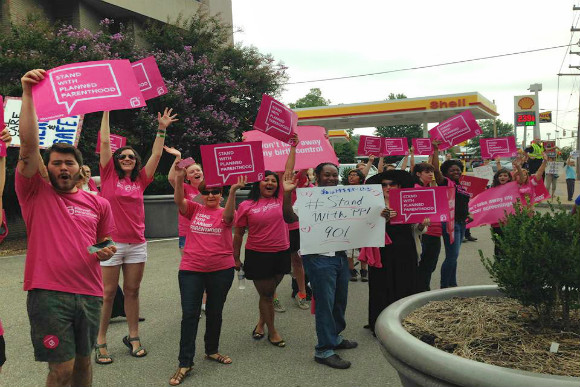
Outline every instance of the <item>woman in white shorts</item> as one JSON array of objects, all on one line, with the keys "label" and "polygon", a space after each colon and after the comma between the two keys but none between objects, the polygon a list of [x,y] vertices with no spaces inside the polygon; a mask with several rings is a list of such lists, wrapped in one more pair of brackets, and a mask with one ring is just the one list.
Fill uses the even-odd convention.
[{"label": "woman in white shorts", "polygon": [[129,353],[135,357],[144,357],[147,353],[140,343],[138,322],[139,314],[139,290],[147,257],[147,244],[144,236],[145,222],[143,192],[152,180],[162,154],[167,127],[176,120],[171,109],[165,109],[164,114],[157,113],[159,125],[151,156],[143,168],[141,158],[133,148],[128,146],[117,149],[114,153],[111,151],[109,117],[108,112],[104,112],[100,131],[101,138],[100,156],[101,195],[110,202],[115,220],[116,230],[112,237],[117,246],[117,253],[109,260],[101,265],[104,285],[103,307],[101,315],[100,327],[95,350],[95,359],[98,364],[111,364],[113,359],[107,351],[106,336],[114,300],[119,281],[120,270],[123,269],[123,289],[125,297],[124,306],[128,324],[129,334],[123,338],[123,342],[129,349]]}]

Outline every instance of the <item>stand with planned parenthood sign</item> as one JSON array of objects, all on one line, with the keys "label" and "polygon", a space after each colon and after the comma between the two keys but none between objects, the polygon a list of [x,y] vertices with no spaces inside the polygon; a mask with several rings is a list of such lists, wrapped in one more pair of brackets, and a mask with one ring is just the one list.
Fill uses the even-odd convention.
[{"label": "stand with planned parenthood sign", "polygon": [[385,206],[381,185],[361,185],[359,186],[342,186],[303,188],[297,188],[297,199],[295,203],[300,223],[300,254],[314,254],[339,251],[363,247],[383,247],[385,243],[385,218],[380,215]]},{"label": "stand with planned parenthood sign", "polygon": [[389,193],[389,206],[398,213],[396,216],[390,220],[391,225],[398,224],[422,223],[425,218],[429,218],[433,222],[451,222],[452,216],[449,205],[449,190],[452,190],[454,195],[454,188],[450,187],[427,187],[423,188],[390,189]]},{"label": "stand with planned parenthood sign", "polygon": [[270,96],[264,94],[261,103],[253,128],[256,130],[261,131],[269,135],[286,143],[289,143],[297,127],[298,117],[295,112]]},{"label": "stand with planned parenthood sign", "polygon": [[433,149],[432,140],[429,138],[413,138],[412,141],[413,146],[415,155],[430,155],[433,153]]},{"label": "stand with planned parenthood sign", "polygon": [[238,176],[247,176],[247,182],[254,182],[263,180],[265,171],[262,153],[262,144],[258,141],[251,142],[231,143],[208,145],[201,145],[200,150],[204,168],[204,180],[207,187],[212,187],[236,184]]},{"label": "stand with planned parenthood sign", "polygon": [[[51,146],[55,143],[67,143],[76,147],[78,144],[83,122],[83,115],[78,116],[73,116],[47,121],[38,121],[39,131],[39,145],[40,149],[45,149]],[[5,101],[4,112],[4,122],[12,137],[11,146],[20,147],[19,130],[19,124],[21,107],[22,103],[20,98],[14,97],[7,97]]]},{"label": "stand with planned parenthood sign", "polygon": [[357,151],[357,155],[368,156],[372,155],[377,157],[401,155],[409,155],[408,143],[406,138],[388,138],[372,136],[366,136],[360,136],[358,149]]},{"label": "stand with planned parenthood sign", "polygon": [[153,55],[131,64],[142,95],[147,100],[158,97],[167,93],[168,92],[159,69]]},{"label": "stand with planned parenthood sign", "polygon": [[480,139],[481,158],[485,159],[494,159],[497,157],[515,157],[517,154],[517,149],[514,136],[507,136],[509,137],[493,138],[484,138]]},{"label": "stand with planned parenthood sign", "polygon": [[477,123],[471,111],[467,110],[444,121],[435,127],[428,131],[432,140],[440,140],[439,150],[444,150],[482,134],[482,130]]}]

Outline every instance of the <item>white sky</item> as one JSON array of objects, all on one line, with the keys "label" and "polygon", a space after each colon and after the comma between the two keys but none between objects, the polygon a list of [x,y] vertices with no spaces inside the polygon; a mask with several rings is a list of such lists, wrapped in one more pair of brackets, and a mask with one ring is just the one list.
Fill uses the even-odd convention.
[{"label": "white sky", "polygon": [[[234,33],[234,41],[255,46],[263,53],[269,53],[287,66],[291,82],[385,71],[564,45],[579,42],[580,32],[570,33],[572,24],[579,26],[580,11],[573,11],[574,0],[492,0],[484,1],[454,0],[429,1],[423,0],[361,0],[357,1],[329,0],[232,0],[234,27],[244,31]],[[566,54],[570,49],[561,48],[539,52],[433,68],[343,80],[288,85],[282,95],[282,102],[293,102],[302,97],[312,88],[317,87],[332,104],[369,102],[383,100],[391,93],[404,93],[408,98],[477,91],[489,100],[495,100],[502,121],[513,123],[513,96],[527,94],[530,84],[543,83],[543,91],[539,93],[540,110],[553,110],[553,123],[541,124],[542,138],[555,137],[557,108],[559,126],[566,129],[568,139],[559,140],[559,146],[572,144],[571,130],[577,130],[580,77],[557,77],[558,72],[580,74],[580,70],[568,69],[568,65],[580,65],[580,56]],[[524,128],[519,128],[518,139],[522,138]],[[580,51],[580,47],[573,46],[572,51]],[[373,132],[367,128],[366,135]]]}]

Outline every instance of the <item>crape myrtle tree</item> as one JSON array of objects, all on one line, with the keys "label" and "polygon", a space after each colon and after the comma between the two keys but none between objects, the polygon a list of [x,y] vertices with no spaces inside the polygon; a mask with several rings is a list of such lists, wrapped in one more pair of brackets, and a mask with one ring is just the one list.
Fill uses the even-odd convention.
[{"label": "crape myrtle tree", "polygon": [[[25,24],[13,24],[0,33],[0,96],[21,96],[20,78],[28,69],[39,68],[49,69],[69,63],[101,60],[124,59],[134,61],[154,55],[168,89],[167,95],[147,101],[147,107],[111,112],[111,132],[128,137],[128,143],[146,158],[155,138],[157,112],[172,106],[180,119],[169,129],[166,144],[178,148],[184,157],[191,156],[200,161],[199,145],[240,140],[242,131],[251,130],[263,94],[278,95],[287,79],[285,66],[254,48],[229,43],[230,26],[225,25],[217,18],[200,13],[187,20],[177,20],[175,25],[156,22],[150,22],[135,43],[135,35],[131,29],[111,19],[103,19],[97,32],[57,23],[53,24],[38,16],[32,16]],[[86,162],[94,171],[98,171],[98,157],[95,153],[96,140],[101,118],[100,112],[85,115],[79,145]],[[14,168],[18,150],[10,148],[8,161],[7,208],[15,204],[13,185]]]}]

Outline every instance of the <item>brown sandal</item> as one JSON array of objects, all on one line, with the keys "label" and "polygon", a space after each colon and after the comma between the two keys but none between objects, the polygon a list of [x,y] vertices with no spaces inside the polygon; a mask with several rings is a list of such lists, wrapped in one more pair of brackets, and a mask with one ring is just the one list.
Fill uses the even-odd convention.
[{"label": "brown sandal", "polygon": [[[192,370],[192,367],[187,368],[186,372],[182,372],[182,368],[178,367],[177,371],[174,374],[170,379],[169,384],[172,386],[176,386],[182,383],[185,378],[189,375]],[[172,382],[172,380],[176,380],[178,382],[176,383]]]},{"label": "brown sandal", "polygon": [[[219,353],[214,353],[216,354],[211,355],[207,355],[206,353],[206,359],[210,360],[223,364],[227,365],[232,363],[232,359],[228,356],[226,355],[222,355]],[[213,357],[213,355],[217,356],[215,357]]]}]

